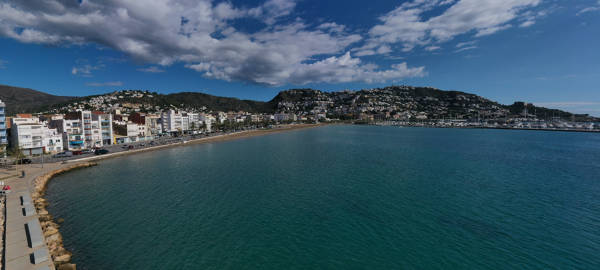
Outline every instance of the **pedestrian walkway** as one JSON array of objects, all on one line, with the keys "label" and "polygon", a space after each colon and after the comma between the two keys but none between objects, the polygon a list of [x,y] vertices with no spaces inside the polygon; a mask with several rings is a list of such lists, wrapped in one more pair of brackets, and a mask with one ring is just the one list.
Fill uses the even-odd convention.
[{"label": "pedestrian walkway", "polygon": [[38,219],[38,215],[35,211],[31,214],[31,208],[34,204],[31,200],[31,191],[33,191],[33,182],[35,178],[59,167],[59,164],[46,164],[43,169],[38,163],[34,165],[28,165],[23,168],[26,174],[25,178],[20,178],[14,177],[4,180],[6,184],[10,185],[12,190],[6,197],[6,213],[5,260],[5,270],[23,270],[54,269],[54,267],[47,248],[42,230]]}]

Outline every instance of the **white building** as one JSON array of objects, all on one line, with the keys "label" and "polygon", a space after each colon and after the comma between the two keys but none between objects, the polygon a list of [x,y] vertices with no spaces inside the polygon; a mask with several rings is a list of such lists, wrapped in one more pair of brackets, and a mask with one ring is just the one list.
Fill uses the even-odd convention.
[{"label": "white building", "polygon": [[6,130],[6,126],[5,107],[5,103],[3,103],[0,99],[0,146],[3,150],[8,143]]},{"label": "white building", "polygon": [[183,131],[183,125],[182,114],[174,110],[169,110],[164,112],[163,112],[161,116],[163,132],[178,132]]},{"label": "white building", "polygon": [[102,141],[102,146],[107,145],[112,145],[114,142],[113,119],[112,115],[110,114],[98,113],[94,113],[93,116],[93,120],[98,122],[100,124],[100,128]]},{"label": "white building", "polygon": [[111,115],[98,112],[93,113],[89,111],[77,111],[77,112],[66,114],[63,119],[52,120],[50,126],[57,129],[59,133],[63,135],[63,148],[66,150],[78,150],[95,148],[113,144],[113,138],[112,117]]},{"label": "white building", "polygon": [[56,129],[50,129],[42,123],[36,118],[12,118],[11,123],[11,143],[12,147],[19,147],[25,155],[37,155],[42,154],[45,152],[57,152],[62,151],[62,137]]},{"label": "white building", "polygon": [[63,147],[64,145],[62,141],[63,140],[63,136],[56,130],[58,129],[52,129],[45,127],[43,127],[43,132],[44,134],[43,139],[43,143],[45,148],[45,152],[51,153],[55,153],[62,152],[64,148]]},{"label": "white building", "polygon": [[201,114],[200,114],[199,118],[202,123],[204,123],[204,128],[205,128],[207,132],[211,132],[212,124],[213,123],[215,123],[216,119],[212,115],[203,113]]}]

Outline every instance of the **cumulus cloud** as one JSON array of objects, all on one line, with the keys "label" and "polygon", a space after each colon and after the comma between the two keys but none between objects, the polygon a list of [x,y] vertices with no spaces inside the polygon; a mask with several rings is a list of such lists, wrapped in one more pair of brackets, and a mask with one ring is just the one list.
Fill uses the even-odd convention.
[{"label": "cumulus cloud", "polygon": [[[423,67],[410,68],[404,63],[376,70],[369,64],[360,62],[354,65],[345,64],[343,59],[359,60],[346,53],[363,38],[359,35],[348,32],[345,26],[330,22],[316,26],[307,24],[301,19],[291,18],[297,2],[290,0],[268,0],[255,7],[237,7],[227,1],[217,2],[209,0],[162,0],[110,1],[94,0],[74,1],[52,0],[39,1],[31,0],[7,0],[0,3],[0,35],[28,43],[60,45],[85,44],[97,44],[123,52],[139,62],[162,66],[180,63],[199,72],[205,77],[230,81],[239,81],[271,85],[280,85],[293,82],[299,84],[328,80],[341,81],[378,81],[384,78],[396,80],[423,73]],[[255,19],[264,23],[264,27],[250,33],[235,28],[235,19]],[[83,64],[72,68],[73,75],[91,76],[95,66]],[[322,71],[324,65],[344,74],[344,79],[331,78],[331,72]],[[374,49],[375,54],[385,54],[392,51],[391,47],[383,45]],[[163,70],[157,67],[140,70],[148,72]]]},{"label": "cumulus cloud", "polygon": [[123,84],[122,82],[118,81],[112,81],[108,82],[94,82],[86,83],[87,86],[97,87],[114,86],[122,86]]},{"label": "cumulus cloud", "polygon": [[[429,44],[446,42],[459,35],[473,33],[477,37],[489,35],[513,26],[510,22],[517,20],[524,20],[520,17],[527,15],[529,20],[520,24],[524,27],[532,25],[539,14],[524,14],[528,9],[538,5],[542,0],[466,0],[452,1],[430,0],[415,0],[404,3],[397,8],[379,18],[381,23],[371,28],[369,32],[369,37],[365,45],[355,50],[360,54],[376,52],[378,47],[393,44],[399,44],[406,53],[418,46],[432,46]],[[424,14],[438,8],[448,7],[439,15],[425,18]]]},{"label": "cumulus cloud", "polygon": [[149,67],[137,69],[138,71],[150,73],[160,73],[165,72],[165,70],[160,68],[156,66],[149,66]]}]

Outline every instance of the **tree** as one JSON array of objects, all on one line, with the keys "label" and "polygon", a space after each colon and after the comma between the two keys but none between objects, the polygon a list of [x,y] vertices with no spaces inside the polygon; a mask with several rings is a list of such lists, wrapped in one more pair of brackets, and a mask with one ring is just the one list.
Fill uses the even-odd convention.
[{"label": "tree", "polygon": [[19,146],[15,146],[11,148],[8,153],[9,155],[15,157],[17,159],[19,159],[23,157],[24,155],[21,147]]}]

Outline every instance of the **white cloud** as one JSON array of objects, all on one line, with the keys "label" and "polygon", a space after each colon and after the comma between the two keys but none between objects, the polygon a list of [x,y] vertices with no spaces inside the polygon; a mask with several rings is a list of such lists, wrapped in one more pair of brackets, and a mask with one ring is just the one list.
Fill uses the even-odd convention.
[{"label": "white cloud", "polygon": [[478,46],[477,46],[471,45],[473,46],[465,46],[459,47],[456,51],[455,49],[455,53],[461,52],[469,50],[472,50],[478,48]]},{"label": "white cloud", "polygon": [[536,21],[532,21],[529,20],[522,22],[519,26],[524,28],[527,27],[531,26],[536,23],[534,22]]},{"label": "white cloud", "polygon": [[591,12],[600,11],[600,0],[596,2],[595,5],[584,8],[577,12],[576,15],[579,16],[585,13],[587,13]]},{"label": "white cloud", "polygon": [[165,72],[165,70],[160,68],[156,66],[149,66],[149,67],[137,69],[138,71],[150,73],[160,73]]},{"label": "white cloud", "polygon": [[291,14],[296,5],[295,1],[291,0],[268,0],[262,5],[258,7],[248,10],[248,14],[252,16],[257,18],[261,18],[264,22],[270,25],[275,23],[278,18],[286,16]]},{"label": "white cloud", "polygon": [[424,50],[429,51],[434,51],[439,50],[442,48],[439,46],[429,46],[424,48],[426,49]]},{"label": "white cloud", "polygon": [[[439,43],[448,41],[459,35],[470,33],[475,33],[476,37],[487,35],[512,27],[511,21],[519,19],[528,9],[537,6],[542,0],[460,0],[455,2],[451,1],[429,0],[416,0],[404,3],[392,11],[380,17],[381,24],[375,26],[369,30],[369,38],[364,46],[356,50],[360,54],[377,52],[373,49],[387,44],[401,44],[404,51],[409,51],[418,46],[428,46],[432,43]],[[451,5],[439,15],[425,19],[423,14],[435,8]],[[534,17],[530,17],[528,25],[534,24]]]},{"label": "white cloud", "polygon": [[87,86],[97,87],[114,86],[122,86],[123,84],[122,82],[118,81],[113,81],[109,82],[94,82],[86,83]]},{"label": "white cloud", "polygon": [[358,80],[370,83],[401,80],[408,77],[422,77],[427,74],[423,67],[409,68],[405,62],[393,65],[391,69],[385,70],[379,70],[377,66],[372,64],[363,64],[359,58],[353,58],[349,52],[339,57],[332,57],[310,64],[303,64],[297,67],[292,77],[295,80],[291,83],[303,83],[307,82],[312,83],[324,82],[333,83],[341,83],[350,82]]},{"label": "white cloud", "polygon": [[[167,0],[105,1],[100,0],[68,1],[59,0],[29,1],[8,0],[0,3],[0,35],[28,43],[59,45],[84,44],[98,44],[124,53],[139,62],[164,66],[182,62],[187,67],[198,71],[205,77],[230,81],[231,80],[271,85],[280,85],[293,82],[299,84],[326,80],[330,73],[319,68],[325,65],[344,73],[344,81],[378,81],[385,77],[395,81],[413,75],[421,76],[424,72],[422,67],[410,68],[404,63],[375,71],[369,64],[361,63],[351,67],[360,69],[352,72],[343,62],[352,46],[363,39],[360,35],[348,32],[345,26],[332,22],[315,26],[307,24],[301,19],[291,18],[297,2],[290,0],[268,0],[256,7],[237,7],[229,2],[216,3],[210,0]],[[234,19],[254,19],[264,22],[264,27],[251,33],[236,29]],[[71,68],[74,75],[91,76],[96,66],[88,64],[81,64]],[[382,44],[373,49],[374,54],[386,54],[392,51],[391,46]]]},{"label": "white cloud", "polygon": [[71,74],[80,76],[85,77],[92,77],[92,74],[94,70],[98,70],[103,69],[105,65],[103,63],[99,62],[95,65],[93,65],[89,64],[88,60],[84,59],[78,59],[76,62],[76,66],[72,67],[71,72]]},{"label": "white cloud", "polygon": [[468,41],[466,42],[461,42],[456,44],[456,48],[460,48],[464,47],[473,46],[478,42],[476,41]]}]

